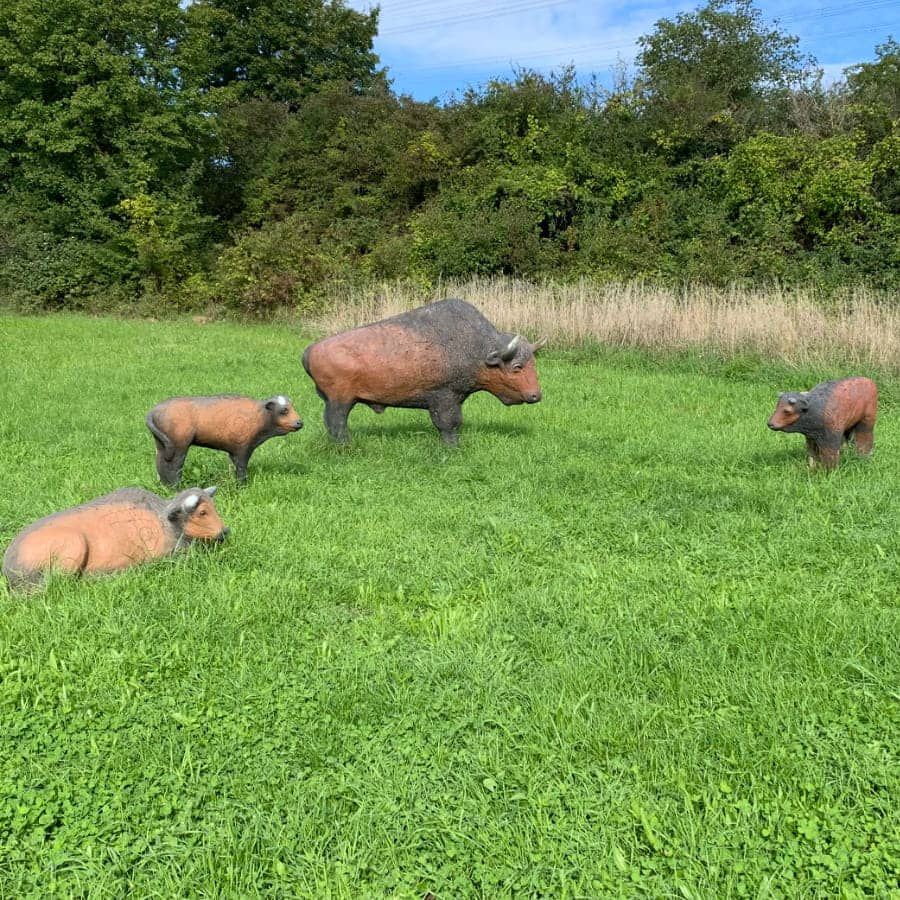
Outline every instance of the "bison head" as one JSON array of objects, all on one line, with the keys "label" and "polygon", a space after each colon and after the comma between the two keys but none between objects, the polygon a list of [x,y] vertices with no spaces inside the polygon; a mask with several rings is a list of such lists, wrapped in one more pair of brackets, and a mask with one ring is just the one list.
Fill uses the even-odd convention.
[{"label": "bison head", "polygon": [[206,489],[190,489],[179,494],[169,505],[168,518],[180,531],[184,538],[190,540],[223,541],[229,532],[218,513],[212,498],[217,490],[214,486]]},{"label": "bison head", "polygon": [[545,338],[533,345],[519,335],[515,335],[508,341],[504,340],[498,347],[487,354],[481,376],[481,387],[493,394],[506,405],[539,402],[542,396],[536,372],[535,355],[546,343]]},{"label": "bison head", "polygon": [[303,427],[303,423],[289,399],[282,394],[265,401],[265,408],[272,424],[281,434],[298,431]]},{"label": "bison head", "polygon": [[808,393],[782,393],[779,397],[775,410],[767,422],[769,429],[789,432],[793,430],[800,417],[809,410]]}]

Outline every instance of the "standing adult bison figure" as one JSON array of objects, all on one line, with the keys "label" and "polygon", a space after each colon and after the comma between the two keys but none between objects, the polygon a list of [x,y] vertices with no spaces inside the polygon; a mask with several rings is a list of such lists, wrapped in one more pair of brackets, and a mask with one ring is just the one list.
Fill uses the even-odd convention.
[{"label": "standing adult bison figure", "polygon": [[457,445],[462,419],[462,405],[468,396],[479,391],[489,391],[505,404],[536,403],[541,399],[534,354],[547,342],[543,340],[533,345],[522,336],[499,332],[474,306],[460,299],[447,299],[374,323],[344,332],[310,345],[303,354],[302,363],[325,403],[324,420],[330,436],[337,442],[349,441],[348,416],[353,407],[361,402],[380,414],[387,407],[427,409],[444,442]]}]

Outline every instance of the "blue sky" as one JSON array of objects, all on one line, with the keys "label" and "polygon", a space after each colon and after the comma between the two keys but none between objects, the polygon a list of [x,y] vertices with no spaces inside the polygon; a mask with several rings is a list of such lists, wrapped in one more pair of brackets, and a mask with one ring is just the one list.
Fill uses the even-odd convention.
[{"label": "blue sky", "polygon": [[[423,100],[441,99],[494,76],[508,76],[517,65],[548,72],[573,61],[580,75],[595,73],[602,82],[609,84],[617,63],[631,66],[635,53],[635,38],[652,30],[655,20],[695,8],[696,4],[648,0],[639,3],[632,0],[448,0],[381,0],[380,32],[375,48],[388,68],[396,90]],[[900,38],[900,2],[896,0],[825,0],[816,3],[811,0],[761,0],[757,3],[767,20],[780,19],[783,29],[800,37],[802,49],[816,57],[828,81],[835,80],[846,66],[874,58],[874,47],[892,34]],[[350,0],[350,5],[361,10],[376,5],[368,0]]]}]

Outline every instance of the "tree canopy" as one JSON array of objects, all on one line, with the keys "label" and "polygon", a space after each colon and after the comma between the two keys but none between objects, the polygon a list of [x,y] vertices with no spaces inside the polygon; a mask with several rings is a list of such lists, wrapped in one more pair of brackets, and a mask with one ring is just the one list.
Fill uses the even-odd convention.
[{"label": "tree canopy", "polygon": [[829,289],[861,280],[881,287],[900,287],[900,50],[892,38],[836,85],[826,90],[794,37],[764,19],[750,0],[711,0],[696,10],[660,20],[641,41],[635,75],[607,91],[567,69],[550,76],[528,71],[475,88],[440,106],[396,95],[373,50],[378,14],[357,12],[334,0],[118,0],[8,0],[0,25],[0,300],[27,306],[86,306],[143,300],[186,308],[215,304],[254,316],[315,301],[327,284],[505,273],[516,277],[811,282]]}]

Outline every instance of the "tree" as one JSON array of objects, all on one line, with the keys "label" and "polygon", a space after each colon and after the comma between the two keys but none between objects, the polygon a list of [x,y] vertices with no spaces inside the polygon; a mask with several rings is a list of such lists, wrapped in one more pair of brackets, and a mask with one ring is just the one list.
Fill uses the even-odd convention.
[{"label": "tree", "polygon": [[371,47],[377,30],[377,9],[363,14],[346,7],[342,0],[197,0],[187,8],[188,34],[180,55],[187,81],[214,97],[216,104],[252,99],[275,101],[294,105],[327,82],[347,82],[364,91],[377,78],[376,67],[378,60]]},{"label": "tree", "polygon": [[786,102],[791,88],[804,82],[812,72],[812,60],[797,51],[798,39],[766,25],[751,0],[711,0],[697,11],[658,21],[652,34],[640,38],[638,89],[643,96],[647,118],[658,144],[678,158],[697,153],[708,155],[723,151],[758,127],[769,126],[783,114],[780,108]]},{"label": "tree", "polygon": [[196,225],[189,175],[202,157],[208,125],[179,82],[175,53],[185,18],[177,0],[7,0],[0,26],[0,201],[14,209],[41,234],[53,236],[73,254],[69,279],[55,279],[53,291],[66,296],[92,283],[140,276],[142,267],[128,235],[128,201],[138,197],[149,198],[160,215],[189,229]]},{"label": "tree", "polygon": [[847,85],[851,100],[852,109],[857,122],[863,127],[870,142],[875,143],[889,135],[900,116],[900,44],[892,38],[876,48],[876,60],[851,67],[847,72]]}]

